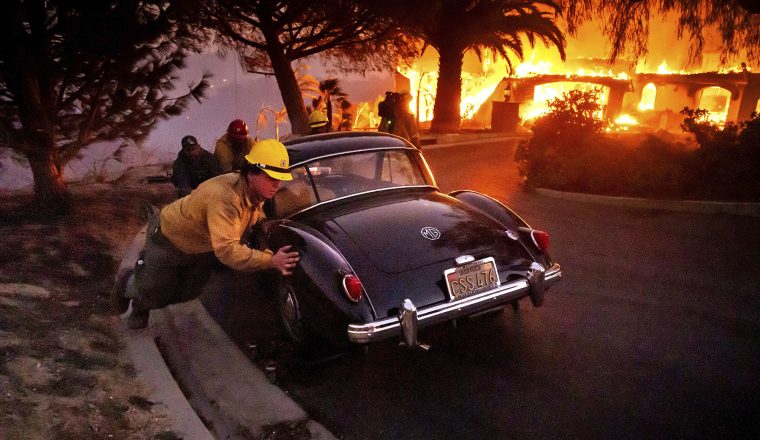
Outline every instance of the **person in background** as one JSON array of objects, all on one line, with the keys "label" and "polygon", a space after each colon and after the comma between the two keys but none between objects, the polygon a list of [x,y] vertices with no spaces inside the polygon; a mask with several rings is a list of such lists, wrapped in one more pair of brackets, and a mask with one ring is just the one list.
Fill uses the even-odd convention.
[{"label": "person in background", "polygon": [[201,183],[206,180],[219,174],[221,171],[218,161],[211,153],[201,147],[196,138],[190,134],[182,138],[181,143],[181,148],[173,164],[173,169],[171,180],[176,188],[178,198],[187,195]]},{"label": "person in background", "polygon": [[128,328],[139,329],[147,326],[150,310],[198,298],[211,269],[220,262],[231,269],[246,272],[275,269],[285,276],[290,275],[300,259],[298,252],[290,251],[291,245],[284,246],[276,251],[254,249],[244,244],[243,235],[264,218],[263,203],[274,196],[281,182],[291,180],[288,154],[284,145],[275,139],[267,139],[256,143],[244,158],[245,162],[239,172],[223,174],[203,182],[190,194],[167,205],[149,221],[146,231],[146,241],[142,258],[137,262],[132,287],[123,292],[116,288],[112,293],[112,303],[116,313],[124,313],[132,302],[132,311],[127,320]]},{"label": "person in background", "polygon": [[415,118],[409,108],[412,98],[409,93],[404,92],[399,94],[399,98],[394,108],[394,114],[395,120],[392,128],[390,132],[406,139],[419,149],[420,147],[420,142]]},{"label": "person in background", "polygon": [[392,132],[394,117],[394,113],[393,109],[395,105],[394,104],[398,97],[398,94],[390,91],[385,92],[385,99],[378,104],[378,115],[380,118],[380,122],[378,127],[378,131],[388,133]]},{"label": "person in background", "polygon": [[320,110],[314,110],[309,116],[308,122],[310,130],[310,134],[326,133],[330,131],[329,130],[328,120],[324,112]]},{"label": "person in background", "polygon": [[217,159],[222,173],[228,173],[234,171],[240,170],[245,160],[244,158],[254,145],[255,141],[248,136],[248,128],[246,123],[240,119],[235,119],[230,123],[226,132],[222,137],[218,139],[215,146],[214,155]]}]

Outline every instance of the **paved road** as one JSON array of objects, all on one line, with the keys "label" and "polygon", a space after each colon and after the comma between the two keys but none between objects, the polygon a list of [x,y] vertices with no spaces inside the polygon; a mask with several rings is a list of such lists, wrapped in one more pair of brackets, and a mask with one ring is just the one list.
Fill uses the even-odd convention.
[{"label": "paved road", "polygon": [[545,305],[537,310],[524,300],[520,312],[511,311],[425,332],[420,337],[434,346],[429,353],[408,352],[389,342],[314,367],[280,368],[279,383],[312,417],[345,439],[490,438],[757,438],[760,433],[760,248],[760,219],[631,209],[560,200],[521,192],[512,157],[514,141],[503,144],[427,149],[425,153],[443,191],[472,187],[506,201],[533,226],[550,231],[554,256],[563,266],[563,281],[548,292]]}]

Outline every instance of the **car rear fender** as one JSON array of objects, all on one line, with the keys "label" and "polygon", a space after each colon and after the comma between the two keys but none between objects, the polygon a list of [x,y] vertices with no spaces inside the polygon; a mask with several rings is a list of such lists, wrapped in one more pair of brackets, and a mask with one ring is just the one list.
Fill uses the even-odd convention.
[{"label": "car rear fender", "polygon": [[508,207],[490,196],[471,190],[459,190],[448,193],[449,195],[467,204],[476,208],[508,228],[517,229],[521,227],[530,227],[523,219]]},{"label": "car rear fender", "polygon": [[508,207],[497,200],[484,194],[470,190],[458,190],[449,193],[449,196],[453,197],[481,211],[501,224],[506,228],[510,229],[520,234],[522,243],[534,259],[547,267],[551,266],[552,260],[549,254],[538,249],[534,243],[531,234],[532,228],[521,217]]},{"label": "car rear fender", "polygon": [[267,241],[269,249],[275,251],[283,246],[292,245],[291,249],[299,252],[300,260],[292,276],[291,281],[295,289],[301,294],[305,313],[316,310],[329,310],[344,314],[351,322],[372,320],[374,315],[372,304],[365,293],[359,303],[349,300],[343,288],[343,276],[356,273],[340,251],[325,235],[311,227],[288,220],[275,220],[270,227]]}]

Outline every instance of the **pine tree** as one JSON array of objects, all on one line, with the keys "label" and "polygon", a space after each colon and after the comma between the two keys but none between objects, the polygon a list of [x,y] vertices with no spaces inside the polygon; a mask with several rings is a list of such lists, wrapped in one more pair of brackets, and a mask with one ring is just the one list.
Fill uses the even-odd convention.
[{"label": "pine tree", "polygon": [[183,67],[188,51],[199,51],[205,35],[182,23],[188,22],[182,1],[154,0],[139,1],[121,0],[102,0],[95,2],[68,0],[7,0],[0,16],[0,140],[0,147],[26,159],[33,173],[36,199],[40,208],[51,214],[62,213],[69,207],[69,196],[63,177],[63,166],[94,142],[120,139],[132,139],[138,142],[147,136],[156,122],[180,114],[192,99],[201,99],[207,86],[206,76],[173,96],[175,73]]}]

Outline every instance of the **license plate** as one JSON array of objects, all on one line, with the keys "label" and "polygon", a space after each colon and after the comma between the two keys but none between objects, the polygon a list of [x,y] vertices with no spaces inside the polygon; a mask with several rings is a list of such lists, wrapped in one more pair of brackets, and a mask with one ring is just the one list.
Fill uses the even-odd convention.
[{"label": "license plate", "polygon": [[493,257],[483,259],[475,261],[457,267],[448,269],[444,271],[444,275],[450,296],[454,300],[485,291],[495,288],[500,284],[497,268]]}]

